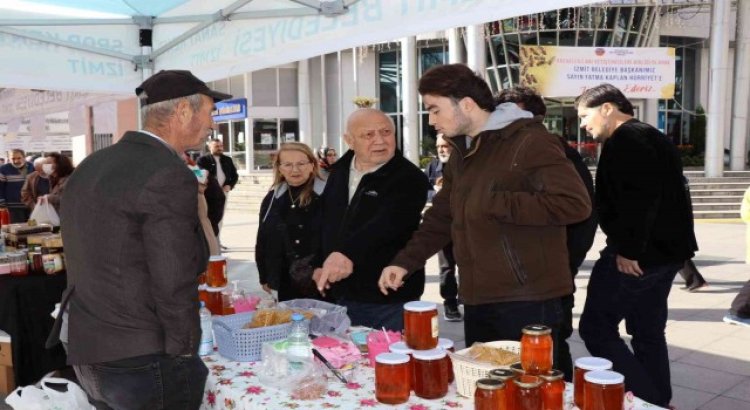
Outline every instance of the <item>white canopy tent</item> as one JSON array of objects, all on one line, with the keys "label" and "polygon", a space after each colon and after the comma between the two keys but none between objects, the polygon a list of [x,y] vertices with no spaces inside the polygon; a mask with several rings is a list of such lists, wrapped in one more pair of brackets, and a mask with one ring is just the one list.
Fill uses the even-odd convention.
[{"label": "white canopy tent", "polygon": [[208,81],[308,58],[330,52],[458,26],[464,26],[557,8],[587,4],[591,0],[559,0],[553,3],[541,0],[281,0],[0,0],[0,55],[4,56],[0,69],[0,87],[108,93],[132,94],[135,87],[154,70],[178,68],[191,70],[199,77]]}]

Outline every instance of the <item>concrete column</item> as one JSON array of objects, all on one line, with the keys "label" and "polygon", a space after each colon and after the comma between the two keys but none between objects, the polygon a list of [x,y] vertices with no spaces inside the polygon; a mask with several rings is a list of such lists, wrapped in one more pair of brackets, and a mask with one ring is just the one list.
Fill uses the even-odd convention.
[{"label": "concrete column", "polygon": [[297,75],[298,85],[299,115],[298,119],[299,123],[299,141],[308,145],[315,149],[322,143],[318,141],[312,136],[312,108],[310,92],[310,82],[309,59],[304,59],[298,62],[298,77]]},{"label": "concrete column", "polygon": [[729,48],[729,22],[731,9],[729,0],[717,0],[713,1],[710,41],[710,63],[709,104],[707,108],[707,123],[705,165],[705,177],[721,177],[723,173],[724,161],[724,137],[727,131],[727,125],[723,118],[727,110],[725,99],[728,91],[727,86],[727,78],[729,74],[728,60]]},{"label": "concrete column", "polygon": [[464,63],[465,58],[464,57],[463,46],[460,32],[460,28],[447,29],[445,35],[448,40],[449,64]]},{"label": "concrete column", "polygon": [[403,123],[402,135],[403,141],[403,153],[406,158],[418,165],[419,163],[419,150],[420,134],[418,118],[418,108],[417,85],[418,81],[417,72],[417,60],[416,39],[415,35],[400,39],[401,50],[402,72],[402,101]]},{"label": "concrete column", "polygon": [[[327,94],[326,68],[325,59],[325,54],[320,56],[320,79],[319,83],[321,94],[320,104],[321,114],[321,145],[329,146],[328,133]],[[337,148],[337,152],[341,154],[341,150]]]},{"label": "concrete column", "polygon": [[730,170],[744,170],[746,162],[746,146],[748,126],[748,103],[750,96],[750,73],[747,69],[750,65],[750,0],[737,0],[737,19],[735,41],[734,80],[734,91],[732,107],[731,153]]},{"label": "concrete column", "polygon": [[467,65],[474,71],[481,74],[483,78],[486,77],[486,42],[484,34],[484,24],[467,26],[466,31],[467,57]]}]

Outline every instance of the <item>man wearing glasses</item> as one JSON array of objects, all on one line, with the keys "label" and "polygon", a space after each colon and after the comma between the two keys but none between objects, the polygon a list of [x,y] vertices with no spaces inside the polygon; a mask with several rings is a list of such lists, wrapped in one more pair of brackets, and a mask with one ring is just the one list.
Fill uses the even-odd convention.
[{"label": "man wearing glasses", "polygon": [[419,299],[423,293],[425,280],[423,265],[414,274],[409,282],[395,292],[385,295],[378,291],[378,280],[383,269],[405,244],[419,225],[429,186],[426,176],[396,150],[395,130],[391,119],[377,109],[359,109],[349,116],[344,138],[350,149],[332,166],[323,198],[323,257],[322,268],[316,270],[314,277],[320,292],[330,292],[339,304],[346,306],[353,325],[360,325],[376,328],[383,327],[398,331],[403,329],[402,307],[405,302]]}]

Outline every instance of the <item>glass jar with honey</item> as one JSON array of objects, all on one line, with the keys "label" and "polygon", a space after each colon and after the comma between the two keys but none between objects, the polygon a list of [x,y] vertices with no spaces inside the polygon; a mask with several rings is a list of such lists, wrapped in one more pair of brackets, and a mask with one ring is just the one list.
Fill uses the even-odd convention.
[{"label": "glass jar with honey", "polygon": [[226,287],[205,287],[205,300],[206,306],[213,315],[224,315],[224,305],[223,301],[222,292],[226,290]]},{"label": "glass jar with honey", "polygon": [[505,383],[497,379],[483,378],[485,379],[479,379],[476,383],[476,388],[474,396],[474,410],[511,410],[507,407],[506,396],[506,392]]},{"label": "glass jar with honey", "polygon": [[506,397],[506,402],[508,410],[516,410],[516,395],[517,387],[514,381],[518,376],[515,372],[509,369],[493,369],[488,374],[489,378],[500,380],[505,383]]},{"label": "glass jar with honey", "polygon": [[542,380],[537,376],[527,375],[523,375],[514,380],[517,388],[515,398],[515,408],[521,410],[542,410],[542,394],[541,390]]},{"label": "glass jar with honey", "polygon": [[617,372],[606,370],[593,370],[588,372],[584,376],[584,405],[583,410],[622,410],[624,402],[624,376]]},{"label": "glass jar with honey", "polygon": [[414,362],[412,356],[413,350],[407,346],[405,342],[401,341],[393,343],[389,346],[389,351],[392,353],[402,354],[406,355],[409,359],[409,378],[410,390],[414,390]]},{"label": "glass jar with honey", "polygon": [[543,410],[563,410],[563,400],[565,388],[564,373],[554,369],[544,375],[539,376],[543,381],[542,388],[542,406]]},{"label": "glass jar with honey", "polygon": [[404,306],[404,336],[407,346],[415,350],[427,350],[436,348],[438,344],[438,336],[439,330],[438,325],[437,306],[435,303],[420,301],[407,302]]},{"label": "glass jar with honey", "polygon": [[544,325],[529,325],[522,328],[521,349],[521,364],[527,375],[538,375],[545,374],[552,369],[553,357],[553,343],[551,335],[551,329]]},{"label": "glass jar with honey", "polygon": [[588,371],[597,370],[608,370],[612,368],[612,362],[606,359],[597,357],[582,357],[575,360],[574,365],[574,404],[582,410],[584,407],[584,376]]},{"label": "glass jar with honey", "polygon": [[[438,347],[441,348],[447,352],[455,352],[454,343],[452,340],[445,338],[439,338],[438,343]],[[446,366],[448,370],[448,384],[453,383],[454,379],[454,375],[453,370],[452,363],[449,353],[444,360]]]},{"label": "glass jar with honey", "polygon": [[524,375],[525,373],[525,369],[524,371],[523,367],[520,362],[516,362],[518,363],[514,363],[509,366],[511,370],[515,372],[517,376]]},{"label": "glass jar with honey", "polygon": [[225,256],[213,255],[209,259],[208,268],[206,272],[206,282],[209,287],[222,287],[226,286],[228,282],[227,275],[227,259]]},{"label": "glass jar with honey", "polygon": [[391,353],[382,353],[376,356],[375,363],[375,391],[376,399],[381,403],[393,405],[405,403],[409,398],[410,393],[409,384],[409,357],[403,354]]},{"label": "glass jar with honey", "polygon": [[426,399],[436,399],[444,397],[447,393],[448,389],[448,375],[444,360],[446,353],[443,349],[436,348],[428,350],[414,350],[412,355],[414,362],[414,391],[417,396]]}]

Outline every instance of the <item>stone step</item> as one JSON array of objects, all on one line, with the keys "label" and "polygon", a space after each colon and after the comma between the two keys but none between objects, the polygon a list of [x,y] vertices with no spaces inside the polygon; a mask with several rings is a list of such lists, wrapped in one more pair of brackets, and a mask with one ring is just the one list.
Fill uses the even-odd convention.
[{"label": "stone step", "polygon": [[733,195],[722,196],[720,195],[710,195],[700,196],[692,195],[692,202],[694,205],[700,203],[731,203],[736,204],[736,207],[740,205],[743,196]]},{"label": "stone step", "polygon": [[739,212],[740,207],[740,203],[723,203],[710,202],[706,203],[693,203],[693,211],[702,210],[712,210],[731,211],[735,211]]},{"label": "stone step", "polygon": [[737,188],[733,189],[718,189],[712,188],[692,189],[691,187],[691,197],[714,196],[729,196],[738,197],[740,201],[743,196],[746,189]]},{"label": "stone step", "polygon": [[711,210],[707,211],[694,211],[694,218],[697,219],[739,219],[740,215],[739,211],[734,212],[724,211],[714,211]]}]

